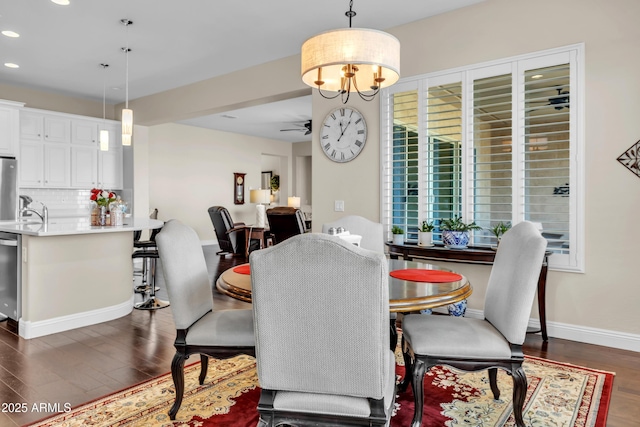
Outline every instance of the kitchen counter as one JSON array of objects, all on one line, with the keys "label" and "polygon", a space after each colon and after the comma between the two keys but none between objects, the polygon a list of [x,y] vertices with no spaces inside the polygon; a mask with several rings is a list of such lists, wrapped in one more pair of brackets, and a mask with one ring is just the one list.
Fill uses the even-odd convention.
[{"label": "kitchen counter", "polygon": [[121,226],[91,226],[87,218],[54,218],[45,225],[34,220],[27,223],[6,222],[0,223],[0,231],[19,235],[18,260],[19,264],[18,295],[19,307],[17,329],[18,335],[28,339],[112,320],[127,315],[132,311],[134,302],[132,253],[134,231],[161,228],[164,222],[158,220],[125,218],[125,224]]},{"label": "kitchen counter", "polygon": [[0,221],[0,231],[18,234],[43,237],[48,236],[56,236],[88,234],[127,232],[149,229],[155,229],[159,228],[163,225],[162,221],[145,218],[125,218],[124,225],[120,226],[91,226],[87,218],[49,218],[49,223],[43,224],[38,220],[30,220],[27,222],[5,221]]}]

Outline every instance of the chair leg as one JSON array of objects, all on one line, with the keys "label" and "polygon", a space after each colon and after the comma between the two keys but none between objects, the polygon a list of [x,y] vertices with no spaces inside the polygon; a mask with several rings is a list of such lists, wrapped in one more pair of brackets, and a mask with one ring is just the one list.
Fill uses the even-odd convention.
[{"label": "chair leg", "polygon": [[201,370],[199,378],[199,384],[202,385],[204,384],[204,380],[206,379],[208,367],[208,363],[209,359],[208,356],[202,354],[200,355],[201,365]]},{"label": "chair leg", "polygon": [[412,375],[413,369],[413,361],[411,357],[408,353],[405,348],[404,335],[402,341],[403,354],[403,358],[405,366],[405,373],[404,377],[401,382],[397,386],[398,392],[404,392],[407,390],[408,386],[411,382]]},{"label": "chair leg", "polygon": [[411,426],[414,427],[420,427],[422,423],[424,400],[424,385],[423,385],[426,366],[425,362],[417,357],[414,362],[412,375],[411,376],[411,383],[414,395],[414,417]]},{"label": "chair leg", "polygon": [[522,366],[518,366],[516,369],[512,370],[513,386],[513,411],[516,424],[517,427],[525,427],[523,419],[523,411],[527,388],[527,380],[526,375]]},{"label": "chair leg", "polygon": [[170,409],[168,414],[171,420],[175,420],[176,415],[181,405],[184,391],[184,363],[187,357],[183,354],[176,352],[171,365],[172,376],[175,388],[175,400],[173,405]]},{"label": "chair leg", "polygon": [[495,400],[498,400],[500,396],[500,391],[497,385],[497,368],[489,368],[488,371],[489,380],[491,389]]},{"label": "chair leg", "polygon": [[390,348],[392,352],[395,352],[397,345],[398,340],[398,336],[396,326],[396,319],[390,319]]}]

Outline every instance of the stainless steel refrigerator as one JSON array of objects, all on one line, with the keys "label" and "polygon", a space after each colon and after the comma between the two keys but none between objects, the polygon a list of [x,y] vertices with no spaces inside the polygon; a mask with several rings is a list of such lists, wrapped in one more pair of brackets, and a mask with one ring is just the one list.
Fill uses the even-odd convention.
[{"label": "stainless steel refrigerator", "polygon": [[[17,234],[0,232],[0,321],[8,317],[18,322],[21,314],[20,287],[20,258],[21,236]],[[0,157],[0,221],[17,220],[17,165],[16,158]]]},{"label": "stainless steel refrigerator", "polygon": [[17,220],[17,215],[18,200],[17,191],[17,163],[15,157],[0,157],[0,221],[7,220]]}]

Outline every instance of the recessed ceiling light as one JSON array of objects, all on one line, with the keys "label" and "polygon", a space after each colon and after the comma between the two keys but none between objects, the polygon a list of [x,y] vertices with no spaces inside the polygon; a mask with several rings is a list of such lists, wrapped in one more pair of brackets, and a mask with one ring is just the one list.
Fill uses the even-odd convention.
[{"label": "recessed ceiling light", "polygon": [[5,63],[4,65],[9,68],[19,68],[19,65],[18,65],[14,63]]},{"label": "recessed ceiling light", "polygon": [[65,6],[70,4],[70,0],[50,0],[54,3],[60,5]]},{"label": "recessed ceiling light", "polygon": [[538,79],[543,77],[543,75],[541,74],[537,74],[530,77],[533,79]]},{"label": "recessed ceiling light", "polygon": [[13,31],[7,30],[3,30],[5,31],[0,32],[4,35],[8,37],[15,38],[19,37],[20,35],[17,33]]}]

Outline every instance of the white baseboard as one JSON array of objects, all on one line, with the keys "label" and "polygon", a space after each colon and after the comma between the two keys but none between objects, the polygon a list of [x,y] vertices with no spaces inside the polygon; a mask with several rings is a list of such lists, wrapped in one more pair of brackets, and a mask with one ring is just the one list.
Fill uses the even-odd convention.
[{"label": "white baseboard", "polygon": [[201,240],[201,245],[203,246],[216,245],[218,244],[217,240]]},{"label": "white baseboard", "polygon": [[34,338],[82,327],[96,324],[112,320],[128,315],[133,310],[134,296],[133,294],[129,300],[113,306],[95,310],[34,322],[20,320],[18,330],[20,336],[26,339]]},{"label": "white baseboard", "polygon": [[[558,338],[591,344],[633,351],[640,352],[640,335],[575,325],[547,321],[547,330],[548,336]],[[466,316],[473,318],[484,318],[483,310],[467,309]],[[539,328],[540,324],[539,319],[529,319],[529,327]]]}]

